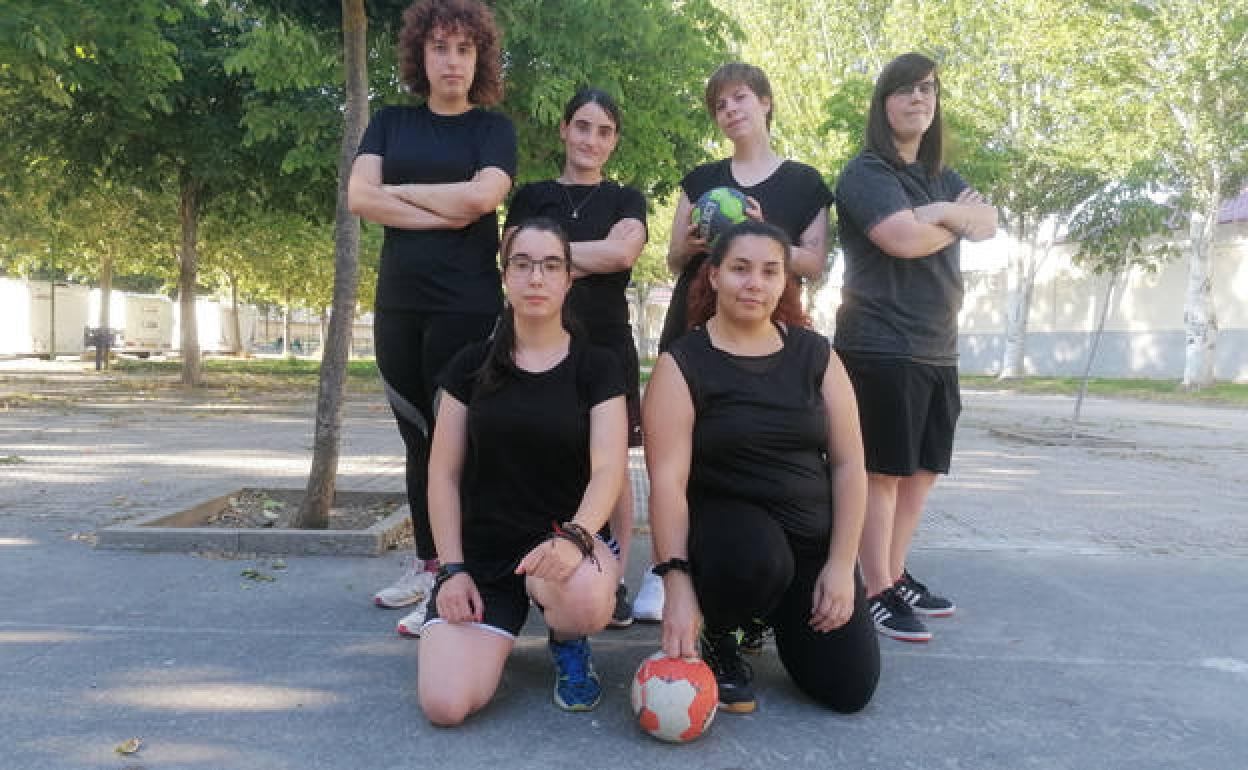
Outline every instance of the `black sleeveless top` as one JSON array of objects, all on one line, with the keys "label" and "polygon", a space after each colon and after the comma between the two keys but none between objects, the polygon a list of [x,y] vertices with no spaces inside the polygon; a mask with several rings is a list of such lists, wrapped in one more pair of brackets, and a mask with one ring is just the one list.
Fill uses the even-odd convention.
[{"label": "black sleeveless top", "polygon": [[780,328],[784,348],[770,355],[754,357],[736,356],[713,347],[705,327],[697,327],[675,342],[670,351],[688,386],[695,410],[690,474],[687,495],[691,517],[714,516],[716,500],[726,498],[757,504],[773,516],[789,535],[805,539],[826,540],[831,534],[832,510],[830,476],[827,464],[828,422],[821,387],[831,351],[827,338],[804,327]]}]

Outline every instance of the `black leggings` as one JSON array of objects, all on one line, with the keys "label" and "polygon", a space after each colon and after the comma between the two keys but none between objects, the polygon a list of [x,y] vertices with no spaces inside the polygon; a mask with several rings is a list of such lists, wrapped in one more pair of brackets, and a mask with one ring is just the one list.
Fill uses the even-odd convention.
[{"label": "black leggings", "polygon": [[436,550],[429,521],[427,495],[429,449],[434,419],[433,400],[440,371],[460,349],[489,335],[496,321],[496,314],[466,313],[431,313],[377,310],[374,320],[374,334],[376,358],[386,392],[406,449],[406,486],[418,558],[436,559]]},{"label": "black leggings", "polygon": [[713,504],[701,503],[691,513],[689,547],[695,589],[708,631],[725,631],[741,627],[758,618],[774,628],[780,660],[797,687],[818,702],[840,713],[859,712],[870,701],[879,679],[880,663],[877,635],[867,611],[864,583],[855,569],[855,605],[849,622],[830,633],[817,632],[809,626],[814,585],[827,558],[827,543],[814,544],[789,536],[764,508],[739,500],[716,500]]}]

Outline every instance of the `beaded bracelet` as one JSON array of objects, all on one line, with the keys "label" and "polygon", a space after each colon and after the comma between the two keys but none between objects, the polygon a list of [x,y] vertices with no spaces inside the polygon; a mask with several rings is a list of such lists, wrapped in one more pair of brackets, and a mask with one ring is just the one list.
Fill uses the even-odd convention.
[{"label": "beaded bracelet", "polygon": [[568,521],[561,524],[552,523],[552,538],[566,539],[576,545],[582,553],[583,557],[589,559],[601,572],[601,567],[594,553],[594,536],[583,526],[573,521]]}]

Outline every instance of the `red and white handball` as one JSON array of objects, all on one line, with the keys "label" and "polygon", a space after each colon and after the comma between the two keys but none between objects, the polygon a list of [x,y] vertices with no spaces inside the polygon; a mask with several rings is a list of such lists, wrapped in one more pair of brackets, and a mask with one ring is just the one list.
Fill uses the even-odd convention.
[{"label": "red and white handball", "polygon": [[681,743],[694,740],[706,731],[715,715],[718,704],[718,691],[714,674],[704,662],[698,659],[667,658],[660,650],[642,662],[632,682],[631,701],[634,713],[642,730],[654,737],[667,742]]}]

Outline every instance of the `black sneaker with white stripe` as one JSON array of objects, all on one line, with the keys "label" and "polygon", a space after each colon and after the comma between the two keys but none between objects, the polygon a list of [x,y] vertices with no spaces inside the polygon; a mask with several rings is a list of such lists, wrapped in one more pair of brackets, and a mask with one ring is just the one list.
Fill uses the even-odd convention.
[{"label": "black sneaker with white stripe", "polygon": [[914,578],[906,569],[893,587],[900,595],[912,608],[916,613],[931,617],[945,617],[953,615],[956,609],[955,604],[949,599],[932,594],[926,585]]},{"label": "black sneaker with white stripe", "polygon": [[923,623],[915,614],[909,603],[900,595],[895,586],[890,587],[868,599],[869,611],[878,632],[893,639],[914,642],[925,642],[930,640],[932,636]]}]

